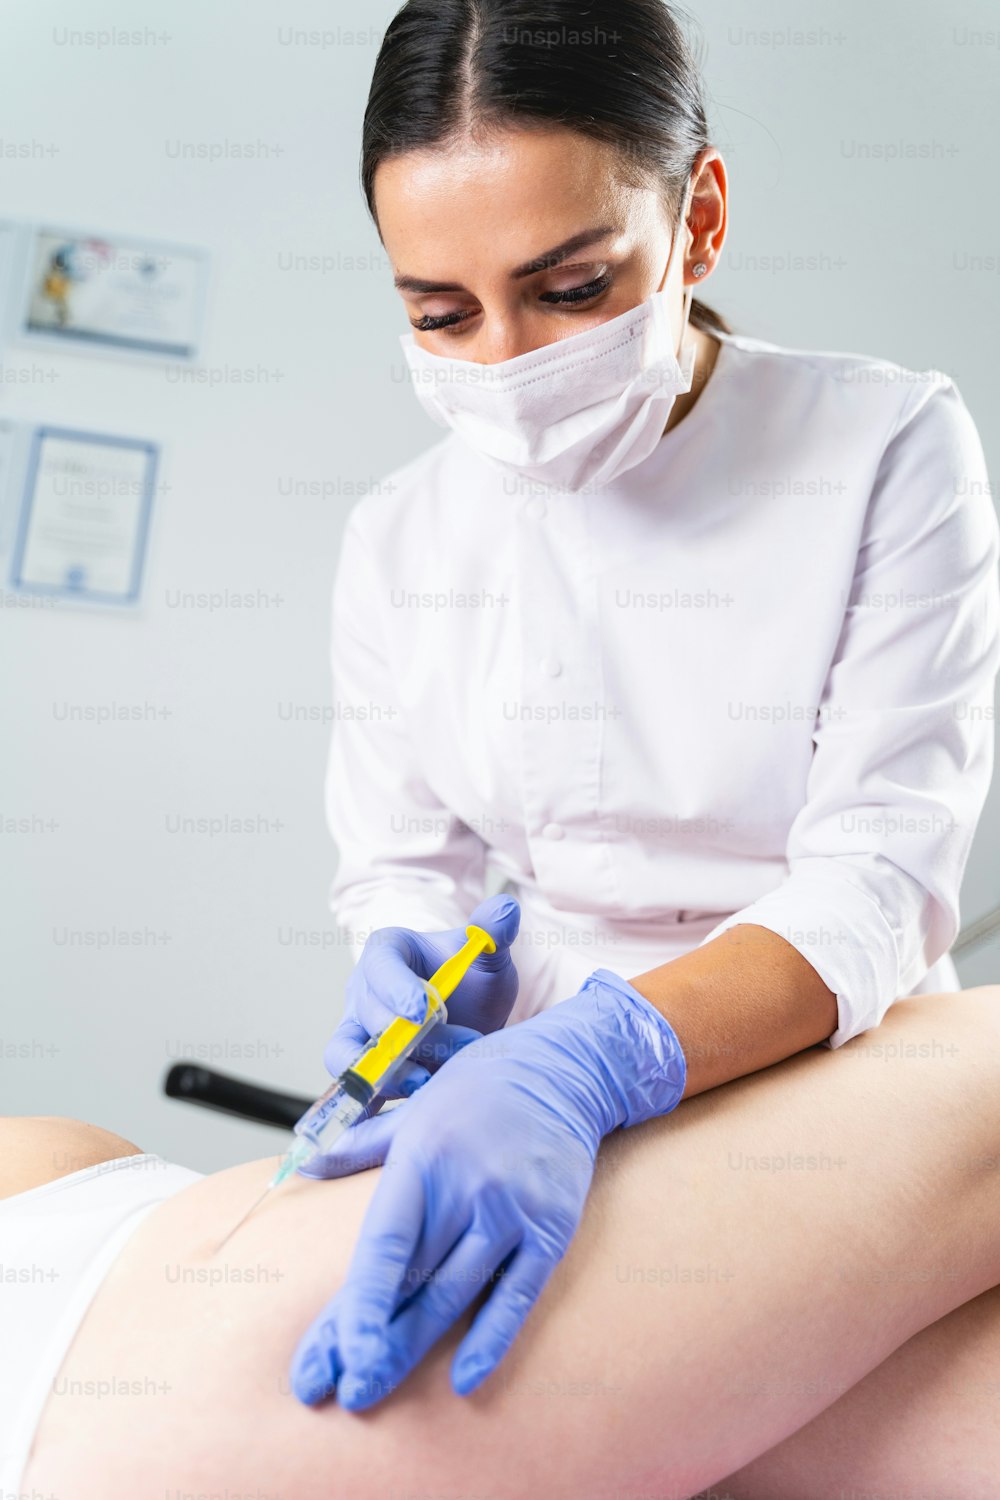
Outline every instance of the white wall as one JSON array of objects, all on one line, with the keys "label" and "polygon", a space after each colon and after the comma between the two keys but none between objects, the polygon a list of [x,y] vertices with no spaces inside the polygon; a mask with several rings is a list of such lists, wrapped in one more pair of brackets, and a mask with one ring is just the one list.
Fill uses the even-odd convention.
[{"label": "white wall", "polygon": [[[165,443],[169,489],[159,497],[144,607],[136,617],[5,607],[0,613],[0,818],[34,818],[36,832],[0,835],[0,1111],[70,1114],[98,1121],[165,1155],[205,1170],[278,1149],[277,1134],[163,1100],[159,1080],[178,1052],[219,1047],[221,1067],[304,1093],[323,1085],[322,1043],[339,1016],[348,957],[336,948],[285,946],[289,927],[332,941],[325,893],[336,862],[321,813],[326,727],[281,721],[282,705],[326,706],[328,592],[352,488],[371,483],[435,436],[406,389],[388,379],[402,320],[356,181],[360,122],[377,39],[394,8],[381,0],[301,1],[288,8],[255,0],[177,0],[136,9],[119,0],[7,0],[0,17],[0,215],[207,245],[216,260],[205,367],[254,372],[251,382],[185,387],[159,367],[6,349],[0,414],[133,434]],[[999,26],[993,0],[891,0],[824,7],[772,0],[754,38],[738,0],[698,4],[717,133],[733,174],[733,230],[724,264],[706,294],[743,331],[794,345],[860,350],[953,374],[979,423],[994,474],[1000,457],[996,336],[1000,323],[1000,220],[994,190],[1000,48],[963,38]],[[995,795],[970,867],[964,900],[967,919],[1000,901]],[[166,818],[176,815],[274,819],[280,830],[212,838],[167,833]],[[115,725],[64,722],[65,705],[152,704],[156,718]],[[262,143],[258,159],[217,163],[175,159],[176,143]],[[175,608],[176,594],[228,590],[276,600],[256,610]],[[147,29],[144,46],[66,44],[64,30]],[[67,947],[65,936],[121,930],[153,934],[137,947]],[[857,142],[926,147],[916,160],[858,160]],[[964,969],[969,984],[998,974],[1000,945]],[[340,31],[329,45],[286,45],[287,30]],[[294,257],[334,257],[335,270],[283,270]],[[289,497],[281,489],[310,480],[330,486],[327,497]],[[750,259],[809,256],[805,267],[773,272]],[[968,256],[992,256],[991,269],[969,269]],[[826,33],[797,43],[790,30]],[[37,142],[27,160],[9,148]]]}]

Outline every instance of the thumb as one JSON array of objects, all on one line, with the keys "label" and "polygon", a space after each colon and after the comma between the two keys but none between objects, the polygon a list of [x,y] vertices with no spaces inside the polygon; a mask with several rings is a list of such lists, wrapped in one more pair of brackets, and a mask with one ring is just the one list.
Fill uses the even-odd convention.
[{"label": "thumb", "polygon": [[390,1109],[386,1109],[369,1119],[360,1121],[344,1133],[330,1152],[314,1158],[298,1171],[301,1176],[324,1179],[340,1177],[382,1165],[394,1138],[400,1127],[401,1118],[406,1115],[406,1102]]},{"label": "thumb", "polygon": [[476,966],[485,969],[498,969],[505,966],[509,960],[508,950],[516,938],[519,928],[521,913],[519,904],[513,896],[499,893],[479,903],[470,916],[469,924],[479,926],[489,933],[496,945],[496,952],[492,954],[481,954],[476,961]]}]

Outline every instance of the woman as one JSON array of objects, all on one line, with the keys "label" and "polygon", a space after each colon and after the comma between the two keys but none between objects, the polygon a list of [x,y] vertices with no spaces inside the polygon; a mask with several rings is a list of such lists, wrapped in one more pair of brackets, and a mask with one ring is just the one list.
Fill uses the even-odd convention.
[{"label": "woman", "polygon": [[[200,1180],[95,1129],[63,1121],[0,1121],[0,1196],[0,1241],[3,1245],[0,1492],[86,1500],[160,1500],[193,1494],[304,1500],[384,1500],[388,1496],[570,1500],[681,1499],[708,1485],[715,1500],[826,1500],[833,1494],[949,1495],[949,1500],[988,1500],[1000,1465],[1000,1258],[997,1142],[1000,1137],[1000,988],[918,999],[893,1008],[878,1038],[853,1038],[833,1066],[822,1047],[690,1101],[681,1111],[608,1140],[580,1230],[502,1369],[467,1401],[455,1400],[446,1375],[458,1328],[379,1409],[358,1418],[333,1401],[309,1412],[287,1391],[289,1346],[321,1298],[344,1277],[351,1247],[379,1174],[371,1171],[337,1183],[289,1182],[219,1250],[220,1242],[275,1166],[259,1160]],[[124,1208],[106,1205],[114,1180],[123,1181],[139,1221],[98,1285],[76,1250],[89,1237],[96,1257]],[[37,1319],[30,1339],[10,1312],[30,1304]]]},{"label": "woman", "polygon": [[[422,985],[493,881],[509,893],[495,920],[521,926],[515,979],[505,946],[454,1004],[453,1021],[482,1033],[532,1018],[472,1048],[496,1063],[486,1071],[409,1069],[402,1107],[359,1126],[320,1172],[387,1160],[348,1278],[297,1351],[292,1382],[301,1399],[367,1407],[408,1373],[481,1285],[469,1271],[506,1269],[455,1359],[454,1388],[465,1395],[495,1370],[576,1228],[602,1136],[824,1042],[833,1049],[880,1023],[898,997],[958,986],[948,950],[958,928],[958,890],[992,770],[992,688],[998,660],[997,527],[978,434],[951,379],[851,354],[804,352],[733,334],[692,294],[718,267],[727,231],[727,172],[708,135],[699,74],[662,0],[409,0],[390,26],[376,65],[364,128],[363,183],[412,328],[403,345],[418,397],[452,432],[354,509],[346,530],[335,594],[333,664],[339,706],[330,760],[329,817],[342,856],[333,894],[336,919],[365,943],[327,1064],[337,1074],[392,1014],[422,1014]],[[405,1287],[433,1276],[422,1317],[395,1318]],[[542,1138],[562,1150],[554,1178],[523,1170]],[[746,1231],[781,1239],[781,1224],[754,1217]]]}]

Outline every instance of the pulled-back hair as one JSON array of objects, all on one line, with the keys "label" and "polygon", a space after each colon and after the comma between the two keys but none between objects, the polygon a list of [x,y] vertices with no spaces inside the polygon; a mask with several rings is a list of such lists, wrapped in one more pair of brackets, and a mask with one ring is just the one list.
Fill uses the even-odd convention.
[{"label": "pulled-back hair", "polygon": [[[378,166],[389,157],[446,143],[463,134],[513,126],[523,128],[565,127],[614,147],[621,155],[626,176],[659,185],[675,225],[682,208],[684,191],[699,154],[711,144],[700,69],[666,0],[426,0],[408,0],[390,23],[377,58],[364,121],[361,176],[368,207],[377,226],[374,186]],[[705,331],[731,331],[724,319],[695,298],[691,312],[692,325]]]}]

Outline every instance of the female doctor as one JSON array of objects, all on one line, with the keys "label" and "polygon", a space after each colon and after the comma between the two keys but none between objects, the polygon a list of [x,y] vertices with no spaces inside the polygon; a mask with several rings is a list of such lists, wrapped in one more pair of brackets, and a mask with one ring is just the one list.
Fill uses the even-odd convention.
[{"label": "female doctor", "polygon": [[[424,979],[479,920],[497,940],[448,1004],[452,1024],[403,1080],[407,1102],[357,1126],[320,1168],[327,1176],[386,1161],[345,1286],[299,1342],[291,1380],[300,1400],[366,1408],[395,1386],[479,1293],[489,1292],[451,1367],[455,1391],[470,1393],[496,1368],[575,1231],[603,1136],[822,1042],[833,1048],[879,1023],[897,997],[958,988],[948,950],[958,928],[958,891],[992,768],[992,685],[998,662],[997,531],[978,433],[952,380],[861,356],[790,349],[734,333],[691,293],[718,267],[727,232],[727,170],[708,136],[700,76],[663,0],[409,0],[390,25],[376,65],[364,127],[363,184],[412,329],[402,342],[417,397],[450,434],[356,507],[347,525],[335,588],[332,663],[339,707],[328,783],[329,820],[341,853],[333,911],[360,949],[344,1018],[325,1059],[336,1075],[395,1014],[424,1015]],[[488,878],[505,893],[482,902]]]}]

